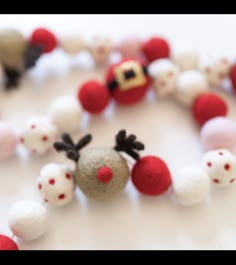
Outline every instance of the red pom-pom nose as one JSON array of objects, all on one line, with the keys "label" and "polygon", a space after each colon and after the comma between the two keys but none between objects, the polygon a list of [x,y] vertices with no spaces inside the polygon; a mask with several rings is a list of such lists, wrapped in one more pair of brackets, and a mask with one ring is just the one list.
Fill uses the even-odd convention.
[{"label": "red pom-pom nose", "polygon": [[107,183],[111,180],[113,176],[113,172],[112,169],[106,166],[99,168],[96,175],[98,180],[103,183]]},{"label": "red pom-pom nose", "polygon": [[138,160],[134,166],[132,170],[132,179],[133,183],[138,190],[143,193],[147,195],[159,195],[165,192],[171,184],[171,175],[169,170],[165,162],[159,158],[157,157],[151,156],[147,156]]},{"label": "red pom-pom nose", "polygon": [[18,250],[18,247],[16,243],[10,238],[4,235],[0,235],[0,251],[3,250],[1,251],[12,250]]}]

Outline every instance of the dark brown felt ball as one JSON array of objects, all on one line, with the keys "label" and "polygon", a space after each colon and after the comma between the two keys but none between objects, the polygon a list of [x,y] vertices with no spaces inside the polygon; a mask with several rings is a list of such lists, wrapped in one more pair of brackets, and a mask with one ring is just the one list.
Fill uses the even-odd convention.
[{"label": "dark brown felt ball", "polygon": [[[86,196],[92,199],[102,201],[107,200],[112,198],[122,191],[126,185],[130,175],[130,171],[126,161],[118,152],[111,148],[89,148],[81,151],[81,155],[79,160],[77,164],[76,173],[76,180],[79,187]],[[98,172],[100,172],[102,167],[104,170],[104,167],[109,168],[109,171],[112,171],[112,174],[110,173],[109,181],[105,182],[98,178]]]}]

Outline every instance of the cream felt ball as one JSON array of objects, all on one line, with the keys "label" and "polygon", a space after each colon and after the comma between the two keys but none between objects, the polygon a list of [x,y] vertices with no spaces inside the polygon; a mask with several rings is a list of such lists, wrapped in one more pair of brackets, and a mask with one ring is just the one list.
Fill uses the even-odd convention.
[{"label": "cream felt ball", "polygon": [[179,102],[186,106],[191,107],[196,98],[201,94],[208,91],[208,86],[207,81],[205,77],[201,72],[194,70],[188,70],[190,71],[185,71],[180,73],[178,76],[177,81],[176,92],[176,96]]},{"label": "cream felt ball", "polygon": [[179,204],[186,206],[188,206],[196,204],[204,200],[206,197],[210,189],[210,180],[204,169],[198,166],[188,166],[184,168],[175,176],[173,176],[173,191],[176,199]]},{"label": "cream felt ball", "polygon": [[148,71],[149,75],[152,77],[153,82],[153,86],[157,95],[164,96],[166,96],[173,93],[175,88],[176,88],[177,77],[179,72],[179,69],[171,60],[167,59],[160,59],[153,61],[148,67]]},{"label": "cream felt ball", "polygon": [[181,51],[177,53],[173,56],[173,60],[179,67],[181,71],[184,71],[196,69],[198,65],[198,55],[196,51],[194,50],[184,50],[186,51]]},{"label": "cream felt ball", "polygon": [[60,206],[67,204],[71,201],[74,195],[74,190],[75,186],[73,173],[69,167],[65,165],[61,165],[52,163],[46,165],[41,169],[40,174],[37,180],[37,186],[42,196],[44,201],[48,203],[53,205]]},{"label": "cream felt ball", "polygon": [[222,187],[226,187],[230,185],[235,182],[236,174],[236,159],[235,157],[229,150],[225,149],[216,149],[218,150],[213,150],[208,152],[203,156],[203,160],[202,162],[205,169],[205,170],[211,179],[213,184],[216,186]]},{"label": "cream felt ball", "polygon": [[20,139],[22,144],[33,154],[36,154],[41,155],[45,153],[51,149],[55,140],[56,140],[57,134],[58,132],[56,127],[48,118],[44,117],[33,117],[26,121],[26,122],[23,128]]},{"label": "cream felt ball", "polygon": [[221,148],[225,148],[231,151],[234,151],[236,147],[236,123],[230,119],[226,117],[216,117],[207,121],[203,126],[201,130],[200,135],[201,142],[206,150],[209,150]]},{"label": "cream felt ball", "polygon": [[142,45],[142,41],[141,39],[137,37],[131,36],[132,37],[127,37],[121,40],[119,44],[117,45],[117,49],[124,58],[127,57],[134,57],[134,58],[139,56],[141,52]]},{"label": "cream felt ball", "polygon": [[62,96],[54,100],[49,107],[48,113],[51,120],[53,124],[57,126],[58,130],[61,132],[67,131],[68,132],[74,132],[79,130],[80,125],[80,121],[82,113],[81,107],[79,103],[75,97],[71,95],[69,96]]},{"label": "cream felt ball", "polygon": [[0,159],[4,159],[8,158],[14,154],[15,153],[18,142],[18,138],[13,128],[8,122],[4,121],[0,121]]},{"label": "cream felt ball", "polygon": [[14,203],[10,208],[9,213],[8,223],[10,228],[14,235],[21,239],[26,240],[32,240],[36,239],[45,233],[47,228],[47,212],[45,208],[41,203],[32,201],[22,201]]},{"label": "cream felt ball", "polygon": [[59,42],[60,47],[62,48],[64,52],[70,55],[74,55],[78,53],[84,49],[86,48],[86,44],[82,37],[77,34],[68,34],[62,37],[61,38]]}]

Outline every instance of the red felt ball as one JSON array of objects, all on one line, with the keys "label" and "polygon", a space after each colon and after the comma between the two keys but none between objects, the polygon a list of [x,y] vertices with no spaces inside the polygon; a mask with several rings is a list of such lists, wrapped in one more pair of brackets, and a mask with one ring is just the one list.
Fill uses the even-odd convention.
[{"label": "red felt ball", "polygon": [[[128,58],[122,60],[118,63],[112,65],[108,70],[105,78],[107,86],[114,80],[118,81],[117,82],[117,86],[110,92],[113,97],[119,104],[126,105],[134,104],[138,102],[143,99],[149,88],[150,87],[151,79],[146,75],[145,74],[141,77],[143,81],[140,85],[136,84],[127,89],[123,89],[122,86],[117,79],[117,72],[116,74],[117,69],[121,67],[122,68],[126,62],[134,62],[141,67],[145,66],[144,62],[139,61],[141,60],[133,59],[126,59]],[[126,86],[127,84],[131,79],[126,80],[128,81],[123,81]],[[135,78],[139,78],[139,74],[133,79],[134,80]],[[134,70],[131,66],[130,70]]]},{"label": "red felt ball", "polygon": [[136,188],[141,192],[147,195],[159,195],[165,192],[171,184],[172,181],[170,172],[165,162],[159,158],[154,156],[147,156],[138,160],[134,166],[132,170],[132,181]]},{"label": "red felt ball", "polygon": [[236,63],[232,68],[230,74],[231,81],[233,90],[236,91]]},{"label": "red felt ball", "polygon": [[201,95],[195,100],[192,110],[193,111],[193,115],[195,119],[199,124],[201,126],[208,120],[215,117],[220,116],[226,116],[227,114],[228,108],[226,102],[219,96],[215,94],[211,93],[205,93]]},{"label": "red felt ball", "polygon": [[51,32],[48,30],[44,28],[39,28],[33,31],[31,36],[29,42],[34,45],[39,45],[43,47],[44,48],[43,52],[46,53],[48,53],[52,51],[56,48],[58,42],[55,35]]},{"label": "red felt ball", "polygon": [[108,89],[102,84],[97,81],[93,80],[85,82],[79,89],[78,92],[78,98],[81,103],[81,104],[85,110],[91,113],[96,114],[101,112],[106,108],[108,104],[110,99],[110,95]]},{"label": "red felt ball", "polygon": [[168,43],[165,39],[157,37],[152,37],[143,44],[142,49],[143,52],[148,61],[151,62],[157,59],[166,58],[168,58],[170,54],[170,48]]},{"label": "red felt ball", "polygon": [[18,250],[18,247],[16,243],[10,238],[4,235],[1,235],[0,233],[0,251],[3,250],[1,251],[6,250],[4,251],[9,250]]},{"label": "red felt ball", "polygon": [[103,183],[107,183],[111,180],[113,176],[113,172],[112,169],[106,166],[99,168],[96,175],[98,180]]}]

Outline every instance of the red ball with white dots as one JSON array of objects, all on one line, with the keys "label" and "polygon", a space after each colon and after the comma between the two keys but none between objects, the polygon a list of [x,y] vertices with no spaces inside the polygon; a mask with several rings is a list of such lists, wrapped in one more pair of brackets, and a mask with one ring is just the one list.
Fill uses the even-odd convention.
[{"label": "red ball with white dots", "polygon": [[1,235],[0,233],[0,251],[10,251],[8,250],[14,251],[18,250],[18,247],[16,243],[10,238],[4,235]]},{"label": "red ball with white dots", "polygon": [[157,59],[166,58],[168,58],[170,55],[170,47],[168,43],[165,39],[158,37],[153,37],[143,43],[142,50],[146,58],[149,62],[151,62]]},{"label": "red ball with white dots", "polygon": [[201,95],[195,100],[192,110],[193,111],[193,115],[195,119],[201,127],[206,121],[207,121],[212,118],[220,116],[225,116],[227,115],[228,107],[225,101],[219,96],[215,94],[211,93],[205,93]]},{"label": "red ball with white dots", "polygon": [[112,65],[108,70],[105,78],[107,87],[110,89],[111,94],[116,101],[120,104],[124,105],[128,105],[136,103],[143,99],[148,90],[150,86],[151,80],[148,74],[147,76],[145,63],[139,60],[130,58],[127,58],[122,60],[118,63]]},{"label": "red ball with white dots", "polygon": [[230,74],[231,81],[233,90],[236,91],[236,63],[232,68]]},{"label": "red ball with white dots", "polygon": [[79,87],[78,93],[77,95],[80,102],[84,109],[90,113],[95,114],[101,113],[107,106],[109,102],[110,98],[110,94],[108,90],[104,85],[99,82],[94,80],[91,80],[86,82]]},{"label": "red ball with white dots", "polygon": [[159,195],[163,193],[168,189],[172,182],[170,172],[165,162],[159,158],[154,156],[145,156],[137,161],[132,170],[132,181],[135,186],[141,193],[154,196],[155,195]]},{"label": "red ball with white dots", "polygon": [[58,42],[56,36],[50,31],[44,28],[39,28],[33,31],[29,41],[30,43],[30,44],[42,46],[43,48],[43,53],[49,53],[53,51],[57,46]]}]

